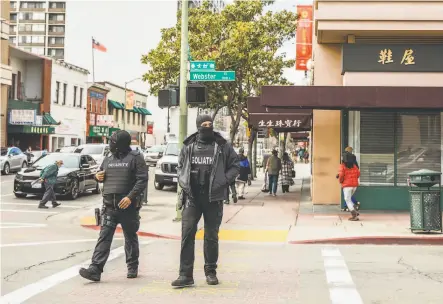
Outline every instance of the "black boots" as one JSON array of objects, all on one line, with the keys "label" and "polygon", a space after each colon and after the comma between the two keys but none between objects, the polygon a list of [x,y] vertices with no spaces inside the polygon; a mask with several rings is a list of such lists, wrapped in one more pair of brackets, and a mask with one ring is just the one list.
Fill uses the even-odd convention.
[{"label": "black boots", "polygon": [[54,208],[55,208],[61,205],[60,203],[56,202],[52,202],[53,209]]},{"label": "black boots", "polygon": [[219,283],[219,281],[216,275],[217,274],[210,274],[206,275],[206,280],[208,285],[218,285]]},{"label": "black boots", "polygon": [[175,280],[171,283],[172,288],[173,287],[188,287],[194,285],[194,280],[192,277],[180,276]]},{"label": "black boots", "polygon": [[99,282],[101,278],[101,273],[94,267],[89,266],[91,267],[87,268],[81,268],[79,271],[80,276],[88,280],[96,282]]},{"label": "black boots", "polygon": [[127,276],[127,278],[131,279],[133,278],[137,278],[138,274],[138,269],[128,269]]}]

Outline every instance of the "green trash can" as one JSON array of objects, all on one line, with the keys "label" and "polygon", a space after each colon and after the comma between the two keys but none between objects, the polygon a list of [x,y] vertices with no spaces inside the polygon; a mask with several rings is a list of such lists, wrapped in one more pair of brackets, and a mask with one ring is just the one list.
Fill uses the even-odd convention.
[{"label": "green trash can", "polygon": [[443,234],[442,222],[441,203],[441,177],[442,173],[440,172],[423,169],[408,174],[409,178],[408,183],[410,187],[409,191],[410,195],[410,214],[411,232],[433,232],[438,231]]}]

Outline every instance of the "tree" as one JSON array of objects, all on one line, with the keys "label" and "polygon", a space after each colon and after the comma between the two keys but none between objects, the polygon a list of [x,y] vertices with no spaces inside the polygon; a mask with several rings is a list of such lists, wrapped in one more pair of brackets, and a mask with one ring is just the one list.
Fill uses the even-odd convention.
[{"label": "tree", "polygon": [[[233,142],[242,117],[247,120],[247,97],[260,95],[261,85],[286,85],[290,84],[283,76],[283,68],[294,67],[294,60],[287,60],[285,54],[276,54],[282,45],[295,36],[297,14],[286,10],[275,12],[264,12],[265,7],[272,2],[259,0],[237,1],[225,7],[221,13],[215,13],[210,10],[208,1],[200,7],[189,10],[189,44],[190,54],[194,60],[215,60],[217,70],[236,71],[236,80],[232,82],[205,82],[209,90],[209,101],[206,107],[217,111],[226,106],[231,117],[230,137]],[[157,95],[159,89],[165,88],[169,84],[177,83],[180,70],[180,22],[174,27],[161,29],[162,37],[157,47],[141,58],[142,63],[149,65],[149,70],[142,78],[150,84],[150,94]],[[180,11],[178,16],[180,20]]]}]

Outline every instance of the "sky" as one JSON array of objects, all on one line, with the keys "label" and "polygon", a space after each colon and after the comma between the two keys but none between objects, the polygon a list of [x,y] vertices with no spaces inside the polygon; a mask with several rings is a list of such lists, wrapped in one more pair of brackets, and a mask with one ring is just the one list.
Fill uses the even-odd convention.
[{"label": "sky", "polygon": [[[91,42],[92,36],[107,48],[107,53],[94,51],[95,81],[109,81],[123,86],[126,82],[142,76],[147,70],[147,65],[140,63],[140,57],[156,47],[161,38],[160,29],[174,26],[176,15],[176,1],[170,0],[140,0],[136,1],[102,0],[67,0],[65,51],[65,61],[90,70],[90,81],[92,81],[92,55]],[[147,108],[154,114],[149,118],[154,122],[154,127],[157,131],[166,129],[166,111],[157,107],[157,97],[149,96]],[[275,11],[283,9],[296,10],[296,5],[303,4],[312,4],[312,0],[277,0],[271,9]],[[293,69],[286,69],[285,75],[289,80],[296,83],[302,81],[304,73]],[[127,87],[148,95],[148,84],[140,80],[129,83]],[[281,50],[292,60],[295,56],[295,41],[289,41]],[[227,4],[233,0],[228,0]]]}]

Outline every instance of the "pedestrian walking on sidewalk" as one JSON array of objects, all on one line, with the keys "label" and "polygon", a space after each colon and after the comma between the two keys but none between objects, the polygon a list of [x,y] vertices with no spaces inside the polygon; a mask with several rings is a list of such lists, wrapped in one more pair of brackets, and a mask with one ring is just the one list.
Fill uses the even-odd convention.
[{"label": "pedestrian walking on sidewalk", "polygon": [[236,182],[236,187],[238,195],[238,199],[244,200],[242,199],[244,199],[246,183],[251,184],[251,173],[250,164],[247,157],[244,153],[244,149],[242,147],[239,151],[240,170]]},{"label": "pedestrian walking on sidewalk", "polygon": [[111,154],[105,158],[100,166],[100,171],[95,175],[96,180],[103,183],[103,205],[100,224],[101,228],[99,237],[93,254],[91,263],[89,267],[80,269],[79,274],[84,278],[93,281],[100,281],[103,270],[109,256],[113,237],[118,224],[121,224],[125,240],[125,249],[127,268],[127,278],[135,278],[138,276],[139,254],[139,245],[137,233],[140,225],[140,218],[139,214],[143,193],[147,186],[148,180],[148,169],[143,157],[139,151],[132,151],[130,147],[131,139],[130,133],[120,130],[113,133],[110,139],[109,145]]},{"label": "pedestrian walking on sidewalk", "polygon": [[355,164],[351,157],[347,159],[343,159],[339,169],[339,181],[343,189],[344,197],[346,203],[348,208],[352,215],[352,217],[348,220],[355,221],[359,221],[357,209],[356,211],[354,205],[352,201],[352,197],[356,190],[359,185],[360,170]]},{"label": "pedestrian walking on sidewalk", "polygon": [[278,178],[282,167],[281,159],[278,156],[278,151],[274,149],[272,152],[272,156],[270,156],[267,162],[266,170],[268,175],[269,181],[269,195],[277,196],[276,195],[278,182]]},{"label": "pedestrian walking on sidewalk", "polygon": [[40,174],[40,180],[37,182],[44,182],[45,190],[43,197],[38,206],[38,208],[47,209],[46,202],[51,201],[54,208],[60,205],[56,200],[56,195],[54,190],[54,186],[56,183],[59,169],[63,164],[63,160],[58,160],[53,164],[49,165],[42,170]]},{"label": "pedestrian walking on sidewalk", "polygon": [[[353,148],[349,146],[345,148],[345,152],[343,153],[342,160],[347,160],[345,161],[353,162],[359,169],[359,166],[356,157],[353,153]],[[351,198],[354,205],[354,208],[358,211],[360,208],[360,201],[359,203],[353,194]],[[349,210],[346,206],[343,211],[349,211]],[[337,177],[338,179],[338,174]]]},{"label": "pedestrian walking on sidewalk", "polygon": [[282,168],[280,177],[282,188],[282,192],[284,193],[289,192],[289,187],[294,184],[292,173],[294,169],[294,165],[292,161],[291,161],[287,152],[283,152],[282,164]]},{"label": "pedestrian walking on sidewalk", "polygon": [[182,209],[182,230],[179,277],[170,284],[174,287],[186,287],[194,284],[193,276],[195,253],[195,238],[198,223],[203,215],[204,221],[204,255],[205,263],[204,268],[207,284],[216,286],[219,282],[216,273],[219,251],[218,235],[223,215],[223,201],[228,199],[229,191],[229,185],[234,182],[239,172],[238,156],[230,144],[218,133],[213,131],[213,121],[210,115],[202,115],[197,117],[196,123],[198,131],[187,138],[183,143],[179,158],[177,170],[179,184],[182,189],[181,197]]}]

